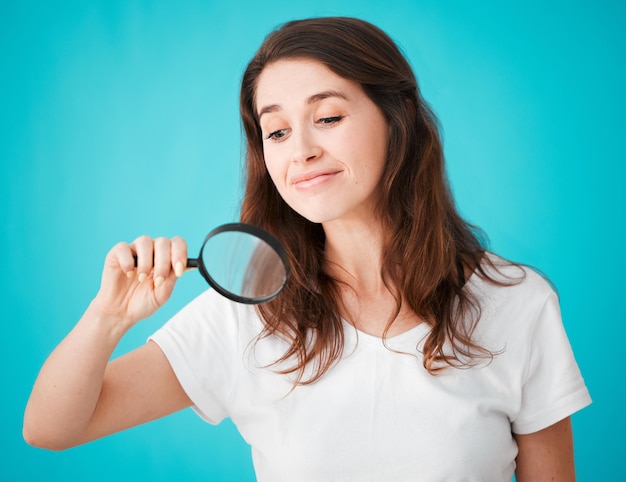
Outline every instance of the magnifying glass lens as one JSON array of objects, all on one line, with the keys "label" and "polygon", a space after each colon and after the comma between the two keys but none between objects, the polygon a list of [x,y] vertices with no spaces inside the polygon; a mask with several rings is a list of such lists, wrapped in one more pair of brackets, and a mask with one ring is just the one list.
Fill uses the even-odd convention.
[{"label": "magnifying glass lens", "polygon": [[200,259],[209,277],[223,290],[244,302],[258,302],[272,298],[280,292],[287,278],[287,272],[285,264],[274,248],[261,238],[253,234],[237,230],[226,230],[208,237],[202,250]]}]

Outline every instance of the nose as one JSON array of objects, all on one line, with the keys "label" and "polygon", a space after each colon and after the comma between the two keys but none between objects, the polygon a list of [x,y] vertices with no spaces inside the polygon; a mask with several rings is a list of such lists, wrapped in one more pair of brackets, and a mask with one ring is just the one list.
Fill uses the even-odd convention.
[{"label": "nose", "polygon": [[305,129],[299,129],[298,132],[293,132],[292,137],[293,143],[292,162],[297,163],[306,163],[312,161],[321,157],[322,149],[316,139],[316,135],[308,129],[304,128]]}]

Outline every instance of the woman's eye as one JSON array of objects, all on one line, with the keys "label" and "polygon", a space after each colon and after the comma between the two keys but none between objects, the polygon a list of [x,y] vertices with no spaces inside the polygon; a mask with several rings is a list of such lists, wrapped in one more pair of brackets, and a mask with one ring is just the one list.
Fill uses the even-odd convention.
[{"label": "woman's eye", "polygon": [[343,116],[334,116],[330,117],[326,117],[320,118],[317,122],[320,124],[327,125],[331,125],[337,123],[343,119]]},{"label": "woman's eye", "polygon": [[268,134],[265,138],[267,140],[279,140],[283,138],[286,134],[287,129],[279,129]]}]

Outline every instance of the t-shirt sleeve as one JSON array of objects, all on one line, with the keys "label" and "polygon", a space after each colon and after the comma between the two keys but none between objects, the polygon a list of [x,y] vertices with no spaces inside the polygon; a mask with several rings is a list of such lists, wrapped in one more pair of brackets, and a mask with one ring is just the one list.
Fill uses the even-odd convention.
[{"label": "t-shirt sleeve", "polygon": [[187,305],[149,338],[159,346],[164,353],[181,385],[194,405],[193,409],[207,422],[217,424],[229,415],[229,407],[235,376],[238,347],[238,313],[236,307],[212,290],[208,290]]},{"label": "t-shirt sleeve", "polygon": [[516,419],[512,421],[512,429],[514,433],[523,434],[533,433],[549,426],[567,417],[591,403],[591,399],[575,359],[562,322],[557,293],[551,292],[541,310],[530,333],[530,353],[522,390],[522,399],[521,408]]}]

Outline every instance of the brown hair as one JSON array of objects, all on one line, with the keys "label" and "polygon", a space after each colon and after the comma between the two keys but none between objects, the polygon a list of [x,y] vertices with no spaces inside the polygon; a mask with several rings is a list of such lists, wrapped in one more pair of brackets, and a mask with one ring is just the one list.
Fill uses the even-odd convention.
[{"label": "brown hair", "polygon": [[[277,363],[296,357],[297,364],[280,373],[295,373],[297,383],[311,383],[319,379],[342,355],[344,340],[340,311],[341,303],[336,281],[323,271],[324,233],[321,225],[309,221],[290,208],[279,195],[265,167],[261,132],[255,108],[255,93],[259,76],[266,66],[280,59],[306,58],[318,61],[340,76],[358,83],[369,97],[382,111],[390,127],[390,137],[385,169],[380,183],[381,197],[378,214],[388,234],[381,276],[397,300],[396,310],[389,319],[385,335],[399,311],[401,300],[433,327],[423,346],[423,364],[432,374],[446,366],[466,366],[478,357],[492,357],[490,352],[474,343],[472,336],[480,315],[480,307],[465,287],[464,269],[475,270],[487,277],[480,263],[486,251],[479,231],[463,220],[457,212],[446,178],[442,148],[436,118],[420,94],[412,69],[393,41],[377,27],[359,19],[332,17],[288,22],[267,37],[245,71],[241,86],[240,109],[247,139],[245,192],[240,220],[263,227],[277,237],[286,247],[291,267],[290,278],[283,293],[275,300],[258,308],[265,322],[264,336],[277,335],[290,342],[290,348]],[[309,377],[303,380],[306,366],[314,368]]]}]

